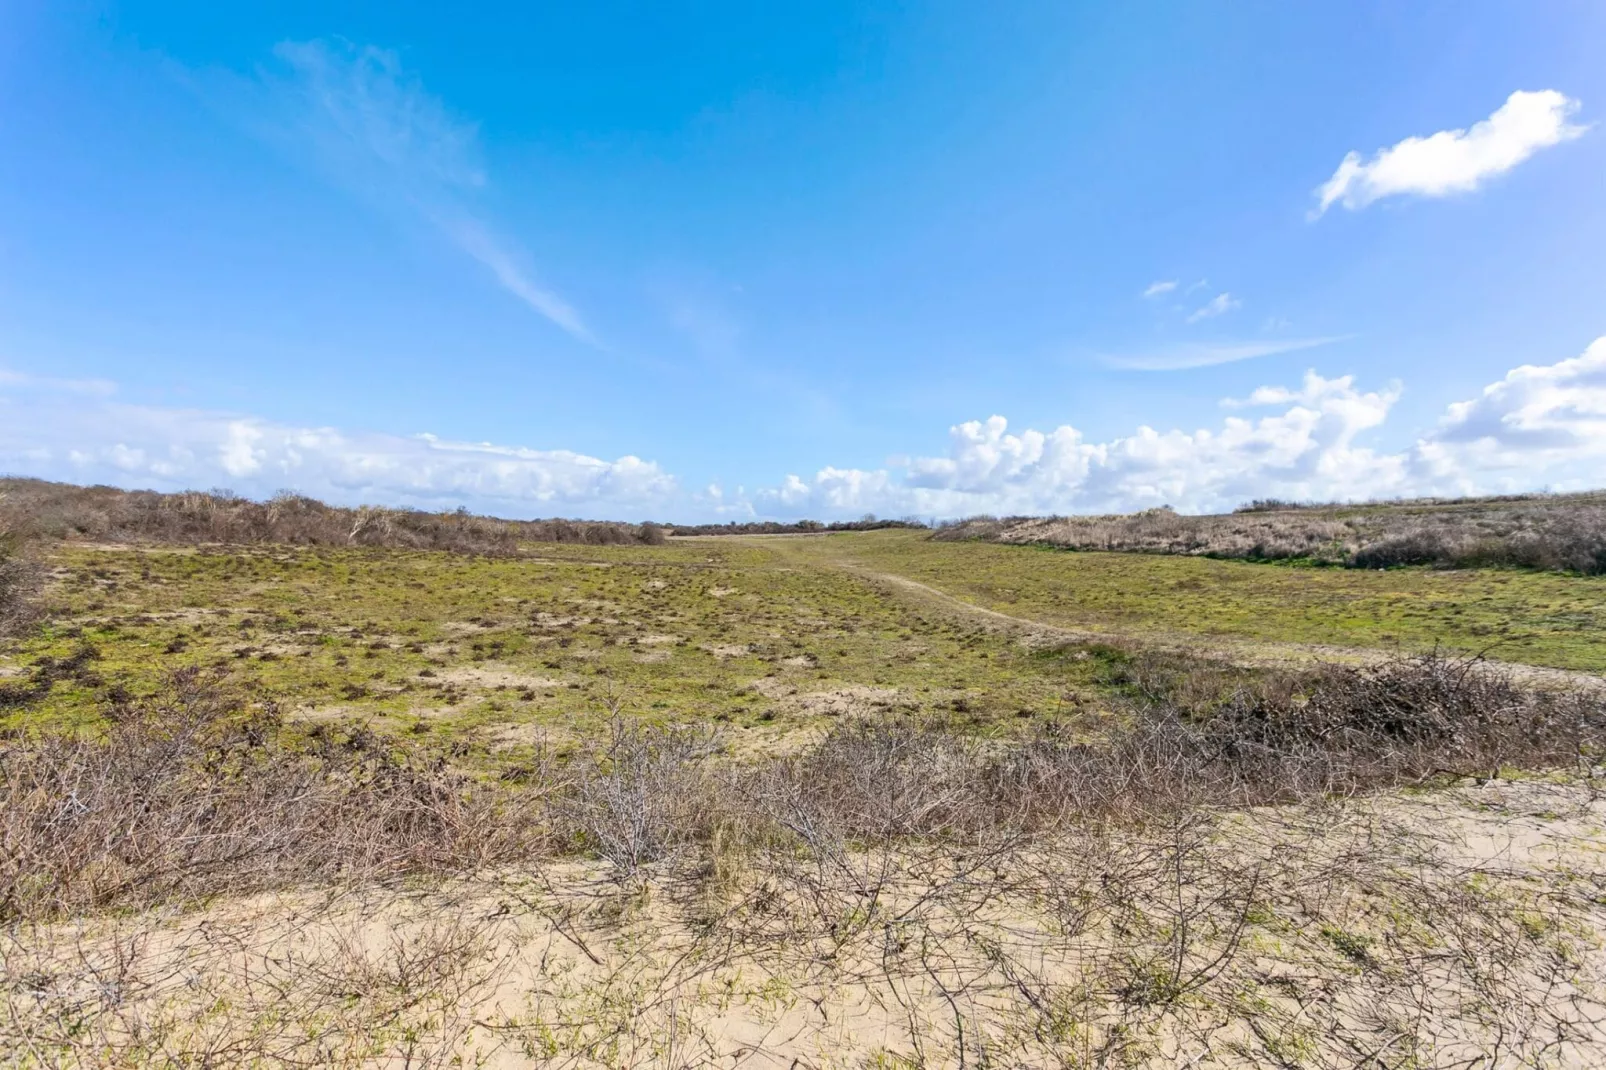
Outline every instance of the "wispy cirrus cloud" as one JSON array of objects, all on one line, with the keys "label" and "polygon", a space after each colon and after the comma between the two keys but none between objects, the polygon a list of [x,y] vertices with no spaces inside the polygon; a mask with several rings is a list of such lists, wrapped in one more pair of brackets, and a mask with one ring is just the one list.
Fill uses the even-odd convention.
[{"label": "wispy cirrus cloud", "polygon": [[1158,280],[1153,282],[1143,291],[1142,295],[1146,300],[1161,296],[1176,290],[1179,283],[1175,280]]},{"label": "wispy cirrus cloud", "polygon": [[275,65],[259,67],[249,78],[232,78],[218,96],[227,111],[288,154],[308,162],[324,176],[376,210],[429,225],[465,255],[482,265],[502,288],[572,336],[595,345],[596,339],[574,306],[535,277],[526,254],[513,239],[497,230],[474,201],[487,182],[477,124],[458,116],[405,68],[395,51],[341,41],[281,42],[274,50]]},{"label": "wispy cirrus cloud", "polygon": [[1100,359],[1108,366],[1125,370],[1150,371],[1174,371],[1218,365],[1314,348],[1341,340],[1340,336],[1304,338],[1216,344],[1189,344],[1143,353],[1105,355]]},{"label": "wispy cirrus cloud", "polygon": [[1581,104],[1556,90],[1513,92],[1498,110],[1469,128],[1440,131],[1426,137],[1410,136],[1364,160],[1359,152],[1348,152],[1333,175],[1315,191],[1319,204],[1311,212],[1312,219],[1322,216],[1334,203],[1357,211],[1384,197],[1409,194],[1434,198],[1473,190],[1490,178],[1505,173],[1545,148],[1582,136],[1587,127],[1569,121]]},{"label": "wispy cirrus cloud", "polygon": [[0,368],[0,388],[8,387],[20,390],[40,390],[106,397],[116,393],[116,384],[104,379],[68,379],[36,376]]},{"label": "wispy cirrus cloud", "polygon": [[1185,321],[1191,324],[1206,319],[1217,317],[1241,307],[1242,302],[1227,292],[1222,292],[1189,315]]}]

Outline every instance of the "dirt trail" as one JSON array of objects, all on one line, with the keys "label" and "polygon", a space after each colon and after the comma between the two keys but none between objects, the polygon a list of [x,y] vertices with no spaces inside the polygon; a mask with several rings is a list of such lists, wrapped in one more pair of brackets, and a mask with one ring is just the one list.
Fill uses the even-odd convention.
[{"label": "dirt trail", "polygon": [[[896,595],[981,623],[1020,634],[1025,642],[1135,641],[1158,648],[1214,655],[1239,665],[1254,666],[1294,665],[1320,661],[1360,664],[1378,663],[1394,655],[1392,650],[1371,648],[1242,639],[1218,636],[1105,631],[1072,628],[987,608],[932,585],[897,574],[873,569],[840,554],[807,552],[806,559],[816,567],[835,568],[892,591]],[[1485,659],[1486,664],[1505,670],[1521,681],[1540,687],[1606,687],[1606,677],[1588,672]],[[771,550],[796,561],[806,556],[790,546],[781,549],[772,541],[764,543]],[[765,539],[760,536],[740,538]]]}]

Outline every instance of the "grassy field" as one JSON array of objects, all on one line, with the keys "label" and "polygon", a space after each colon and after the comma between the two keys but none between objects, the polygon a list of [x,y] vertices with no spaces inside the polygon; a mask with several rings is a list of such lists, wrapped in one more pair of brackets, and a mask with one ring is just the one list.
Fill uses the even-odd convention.
[{"label": "grassy field", "polygon": [[1033,718],[1087,716],[1108,685],[1108,653],[1093,645],[1072,656],[1023,643],[992,623],[886,581],[901,576],[989,610],[1115,638],[1162,639],[1196,646],[1297,644],[1486,652],[1501,660],[1587,671],[1606,670],[1606,579],[1513,571],[1347,570],[1269,566],[1187,557],[1067,552],[999,544],[934,542],[910,530],[804,537],[675,540],[668,546],[542,546],[527,557],[491,558],[385,548],[112,548],[65,545],[54,553],[50,624],[5,653],[0,672],[21,679],[44,658],[65,659],[86,646],[94,651],[92,671],[62,678],[37,703],[0,711],[0,727],[87,724],[107,693],[146,691],[174,667],[225,665],[271,692],[303,719],[358,719],[473,751],[516,757],[539,740],[563,744],[594,729],[614,710],[661,721],[703,720],[729,725],[756,746],[821,728],[840,716],[891,711],[944,717],[978,731],[1010,731]]},{"label": "grassy field", "polygon": [[916,532],[891,531],[798,540],[785,545],[792,557],[906,577],[989,609],[1065,627],[1118,635],[1213,640],[1419,650],[1435,645],[1512,662],[1595,672],[1606,671],[1606,578],[1497,569],[1449,571],[1414,568],[1373,571],[1225,561],[1201,557],[1069,551],[1036,546],[934,541]]},{"label": "grassy field", "polygon": [[705,720],[730,726],[759,742],[822,726],[839,716],[887,711],[940,713],[978,728],[1074,708],[1097,689],[1098,661],[1042,655],[976,623],[887,597],[882,587],[840,569],[801,562],[770,544],[690,539],[662,547],[542,546],[535,557],[501,559],[390,549],[208,549],[63,547],[54,557],[53,619],[40,633],[14,645],[0,670],[17,675],[47,657],[64,660],[86,644],[97,653],[89,679],[63,679],[37,703],[7,712],[9,727],[86,723],[109,687],[143,692],[174,667],[225,665],[277,696],[305,719],[362,718],[383,727],[512,755],[542,737],[560,744],[601,724],[615,703],[625,712],[659,721]]}]

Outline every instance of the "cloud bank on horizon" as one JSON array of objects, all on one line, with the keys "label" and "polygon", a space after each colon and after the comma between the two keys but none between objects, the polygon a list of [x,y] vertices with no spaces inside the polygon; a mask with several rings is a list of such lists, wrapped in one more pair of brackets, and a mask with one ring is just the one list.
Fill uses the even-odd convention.
[{"label": "cloud bank on horizon", "polygon": [[1365,391],[1349,376],[1326,378],[1311,370],[1298,387],[1271,385],[1222,403],[1229,412],[1215,428],[1159,431],[1146,426],[1106,442],[1091,442],[1073,426],[1013,433],[1002,415],[950,427],[947,454],[906,457],[877,469],[827,466],[806,479],[793,473],[773,487],[732,493],[716,485],[693,492],[655,463],[629,455],[610,462],[573,452],[369,432],[289,426],[245,415],[118,403],[109,386],[0,374],[0,465],[54,478],[172,489],[223,485],[259,496],[288,488],[336,502],[446,507],[460,503],[517,516],[585,513],[618,518],[842,517],[865,514],[953,517],[980,513],[1121,512],[1165,504],[1187,511],[1220,510],[1256,497],[1341,500],[1420,494],[1465,494],[1527,489],[1543,483],[1559,490],[1593,486],[1606,466],[1606,336],[1575,358],[1515,368],[1474,397],[1450,404],[1436,426],[1419,431],[1410,447],[1387,453],[1358,441],[1384,425],[1402,390],[1399,383]]}]

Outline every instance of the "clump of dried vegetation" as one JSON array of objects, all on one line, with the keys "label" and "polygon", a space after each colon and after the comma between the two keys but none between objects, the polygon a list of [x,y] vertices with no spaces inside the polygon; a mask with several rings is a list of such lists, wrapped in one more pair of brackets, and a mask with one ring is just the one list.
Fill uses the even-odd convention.
[{"label": "clump of dried vegetation", "polygon": [[[38,612],[36,597],[40,583],[40,568],[21,553],[21,538],[13,531],[4,516],[0,516],[0,638],[17,633],[37,618]],[[0,492],[0,508],[4,507],[5,495]]]},{"label": "clump of dried vegetation", "polygon": [[[0,1046],[37,1065],[450,1064],[498,1054],[519,1065],[832,1064],[822,1051],[872,1065],[1138,1065],[1230,1052],[1241,1065],[1432,1065],[1482,1050],[1516,1066],[1606,1051],[1589,927],[1606,874],[1578,870],[1540,885],[1448,857],[1428,833],[1444,821],[1338,805],[1378,789],[1535,769],[1592,770],[1606,745],[1606,697],[1597,691],[1532,691],[1480,662],[1433,657],[1263,673],[1135,651],[1101,651],[1124,698],[1098,731],[1044,728],[1002,741],[907,718],[850,721],[794,754],[738,757],[703,727],[651,726],[616,715],[611,734],[561,759],[549,752],[492,780],[456,772],[447,755],[351,726],[299,726],[223,675],[180,671],[159,692],[112,701],[95,730],[0,740]],[[1587,812],[1597,805],[1588,777],[1554,788]]]},{"label": "clump of dried vegetation", "polygon": [[521,543],[660,544],[666,536],[662,525],[558,519],[519,521],[474,515],[462,509],[438,512],[365,506],[354,508],[335,507],[288,491],[261,503],[221,490],[165,494],[152,491],[128,491],[105,486],[83,487],[31,479],[0,478],[0,531],[11,530],[17,537],[178,544],[281,544],[327,546],[379,546],[489,554],[513,554]]},{"label": "clump of dried vegetation", "polygon": [[1591,494],[1457,499],[1432,499],[1352,505],[1307,505],[1271,500],[1253,502],[1228,515],[1183,515],[1164,507],[1127,515],[1068,517],[976,517],[943,527],[933,537],[1049,545],[1073,549],[1198,555],[1250,560],[1300,560],[1368,569],[1410,565],[1461,568],[1500,566],[1606,574],[1606,496]]},{"label": "clump of dried vegetation", "polygon": [[456,772],[446,755],[362,728],[288,724],[272,700],[231,685],[224,671],[179,670],[158,693],[113,701],[97,733],[23,735],[0,742],[0,916],[51,917],[260,891],[312,881],[465,870],[580,849],[628,876],[682,848],[722,837],[723,844],[791,842],[808,851],[917,838],[981,842],[1002,834],[1036,836],[1087,823],[1145,820],[1198,807],[1238,809],[1348,795],[1441,777],[1496,777],[1502,769],[1589,765],[1606,741],[1606,698],[1593,691],[1530,691],[1481,663],[1429,655],[1365,667],[1330,665],[1309,671],[1250,674],[1145,653],[1126,657],[1117,676],[1132,694],[1118,724],[1094,738],[1072,738],[1054,726],[1007,743],[977,739],[936,722],[850,720],[804,751],[761,761],[725,760],[715,736],[697,727],[650,727],[616,716],[611,737],[562,762],[545,754],[490,781]]}]

